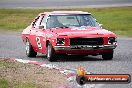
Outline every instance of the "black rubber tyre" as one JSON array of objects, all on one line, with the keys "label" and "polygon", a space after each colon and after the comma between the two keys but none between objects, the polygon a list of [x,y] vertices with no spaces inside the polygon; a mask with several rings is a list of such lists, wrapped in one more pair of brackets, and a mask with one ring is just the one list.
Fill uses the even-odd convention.
[{"label": "black rubber tyre", "polygon": [[29,57],[36,57],[37,53],[38,52],[35,52],[28,38],[26,41],[26,55]]},{"label": "black rubber tyre", "polygon": [[48,42],[47,51],[47,58],[50,62],[51,60],[51,62],[56,60],[56,55],[54,50],[51,44],[49,43]]},{"label": "black rubber tyre", "polygon": [[108,53],[102,54],[102,58],[105,60],[112,60],[113,58],[113,51],[110,53]]}]

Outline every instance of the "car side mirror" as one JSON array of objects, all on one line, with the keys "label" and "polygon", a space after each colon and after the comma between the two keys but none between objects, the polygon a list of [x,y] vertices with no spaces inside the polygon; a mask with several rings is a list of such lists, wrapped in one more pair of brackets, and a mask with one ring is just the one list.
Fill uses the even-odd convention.
[{"label": "car side mirror", "polygon": [[39,26],[39,29],[43,29],[45,27],[43,26]]},{"label": "car side mirror", "polygon": [[102,28],[103,24],[99,24],[99,27]]}]

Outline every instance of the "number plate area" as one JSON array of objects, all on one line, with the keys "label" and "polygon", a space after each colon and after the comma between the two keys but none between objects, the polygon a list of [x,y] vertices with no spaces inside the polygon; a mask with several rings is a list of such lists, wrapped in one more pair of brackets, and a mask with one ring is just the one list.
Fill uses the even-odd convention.
[{"label": "number plate area", "polygon": [[73,46],[70,46],[71,49],[97,49],[105,47],[102,45],[92,45],[94,46],[88,45],[77,45]]}]

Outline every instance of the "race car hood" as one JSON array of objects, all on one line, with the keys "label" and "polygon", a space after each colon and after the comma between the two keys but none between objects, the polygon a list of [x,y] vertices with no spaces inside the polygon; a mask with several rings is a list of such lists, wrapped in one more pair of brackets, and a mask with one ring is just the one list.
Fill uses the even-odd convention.
[{"label": "race car hood", "polygon": [[114,37],[117,36],[113,33],[107,30],[95,27],[76,27],[72,28],[58,28],[51,31],[53,32],[60,36],[77,37],[101,37],[110,36]]}]

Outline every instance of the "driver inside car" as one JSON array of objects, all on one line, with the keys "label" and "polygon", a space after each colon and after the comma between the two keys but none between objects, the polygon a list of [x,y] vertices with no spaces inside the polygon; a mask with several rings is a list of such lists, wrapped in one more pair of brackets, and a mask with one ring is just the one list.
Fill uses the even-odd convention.
[{"label": "driver inside car", "polygon": [[63,27],[64,25],[59,22],[56,16],[51,16],[47,21],[47,28],[49,29],[50,28]]}]

